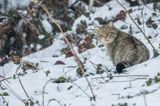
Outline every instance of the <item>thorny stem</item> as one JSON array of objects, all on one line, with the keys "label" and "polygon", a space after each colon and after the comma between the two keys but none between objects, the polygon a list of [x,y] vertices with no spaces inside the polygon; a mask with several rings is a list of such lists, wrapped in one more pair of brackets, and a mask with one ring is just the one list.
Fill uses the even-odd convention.
[{"label": "thorny stem", "polygon": [[90,83],[86,75],[85,74],[85,69],[83,64],[79,58],[77,54],[73,48],[73,47],[65,36],[63,31],[61,27],[56,21],[54,18],[53,20],[53,18],[50,14],[46,6],[42,3],[41,2],[41,6],[44,11],[45,11],[49,18],[49,20],[50,18],[52,22],[56,24],[57,28],[58,27],[62,34],[69,47],[73,53],[77,61],[76,61],[78,65],[82,72],[83,74],[84,72],[84,76],[88,84],[92,94],[92,98],[95,102],[96,100],[95,95],[92,88]]},{"label": "thorny stem", "polygon": [[126,8],[127,7],[125,7],[117,0],[116,0],[119,5],[125,10],[131,19],[134,23],[144,36],[147,40],[149,44],[150,44],[153,49],[154,53],[154,57],[159,55],[158,51],[157,51],[153,45],[147,37],[145,33],[143,31],[137,24],[135,21]]}]

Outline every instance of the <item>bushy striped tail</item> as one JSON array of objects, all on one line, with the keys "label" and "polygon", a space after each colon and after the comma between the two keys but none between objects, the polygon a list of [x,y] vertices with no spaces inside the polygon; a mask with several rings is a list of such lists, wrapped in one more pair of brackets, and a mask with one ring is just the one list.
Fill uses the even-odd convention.
[{"label": "bushy striped tail", "polygon": [[118,73],[122,73],[124,68],[131,66],[132,65],[127,62],[120,62],[122,63],[118,63],[116,66],[116,70]]}]

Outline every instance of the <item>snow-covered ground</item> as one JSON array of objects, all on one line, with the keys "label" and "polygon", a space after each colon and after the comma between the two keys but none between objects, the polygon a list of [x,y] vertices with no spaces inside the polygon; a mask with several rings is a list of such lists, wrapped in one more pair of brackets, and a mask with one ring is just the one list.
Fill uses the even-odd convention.
[{"label": "snow-covered ground", "polygon": [[[23,71],[23,65],[16,65],[11,62],[6,64],[2,67],[0,67],[0,74],[6,78],[12,78],[5,81],[1,81],[1,88],[0,93],[1,95],[5,94],[7,95],[2,97],[9,103],[9,106],[24,106],[24,102],[30,99],[32,101],[37,104],[33,105],[36,106],[56,106],[120,106],[160,106],[160,81],[157,81],[156,78],[160,79],[160,56],[153,57],[153,51],[150,45],[139,30],[132,21],[128,15],[124,21],[119,21],[115,22],[115,26],[121,30],[127,32],[129,32],[131,25],[133,32],[133,36],[139,39],[147,46],[150,51],[151,56],[149,60],[141,64],[136,65],[132,67],[127,68],[125,73],[119,74],[114,73],[115,67],[112,63],[109,57],[106,53],[105,47],[100,47],[98,42],[96,46],[96,39],[95,42],[96,47],[88,50],[78,55],[82,62],[84,62],[85,67],[88,78],[96,98],[96,102],[91,98],[92,94],[88,84],[84,77],[79,77],[76,72],[78,67],[74,57],[70,57],[66,58],[64,54],[60,53],[62,48],[66,47],[65,42],[59,37],[56,38],[51,46],[43,50],[23,58],[22,62],[26,61],[31,62],[35,64],[38,63],[38,67],[34,70],[30,69]],[[151,3],[150,5],[137,7],[133,7],[131,15],[134,19],[139,18],[140,21],[145,22],[151,17],[158,25],[158,29],[148,28],[145,23],[139,26],[145,31],[146,35],[151,37],[150,40],[159,53],[160,51],[159,47],[160,37],[160,27],[159,23],[160,19],[160,13],[153,10]],[[72,29],[75,30],[77,25],[81,20],[85,20],[89,26],[93,22],[96,17],[100,17],[110,19],[123,9],[113,0],[102,7],[94,9],[95,13],[91,14],[90,19],[84,16],[79,17],[75,22]],[[104,70],[104,74],[96,74],[96,66],[102,64],[102,70]],[[56,83],[59,78],[66,80],[64,83]],[[57,60],[62,62],[65,64],[56,65]],[[0,106],[3,106],[3,98],[0,98],[1,103]],[[120,29],[124,25],[128,27],[127,29]],[[24,87],[27,93],[25,93],[21,85],[21,82]],[[94,28],[92,24],[87,29]],[[126,6],[125,4],[123,5],[127,7],[127,9],[132,9]],[[77,47],[73,48],[77,51]],[[110,6],[112,9],[108,10]],[[15,74],[19,74],[19,77]],[[108,73],[107,69],[110,70]],[[99,23],[95,21],[94,23]]]},{"label": "snow-covered ground", "polygon": [[31,0],[0,0],[0,11],[4,13],[9,10],[12,9],[20,8],[23,7],[28,6]]}]

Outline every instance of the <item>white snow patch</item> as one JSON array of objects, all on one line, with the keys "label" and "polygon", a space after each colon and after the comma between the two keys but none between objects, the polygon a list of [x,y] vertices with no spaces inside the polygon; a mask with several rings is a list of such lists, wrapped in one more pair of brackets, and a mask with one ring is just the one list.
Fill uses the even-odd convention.
[{"label": "white snow patch", "polygon": [[44,39],[45,37],[45,35],[39,35],[38,38],[40,39]]},{"label": "white snow patch", "polygon": [[42,21],[43,28],[44,28],[46,32],[51,33],[52,31],[53,30],[51,24],[47,21],[49,20],[42,20],[41,23]]}]

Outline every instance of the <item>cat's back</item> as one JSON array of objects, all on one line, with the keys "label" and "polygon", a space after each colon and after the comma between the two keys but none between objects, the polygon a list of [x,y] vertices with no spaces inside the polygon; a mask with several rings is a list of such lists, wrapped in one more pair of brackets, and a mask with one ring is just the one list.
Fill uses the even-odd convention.
[{"label": "cat's back", "polygon": [[132,58],[136,60],[133,64],[135,64],[143,62],[149,59],[150,55],[149,57],[149,51],[145,45],[139,40],[131,35],[124,32],[119,31],[119,35],[118,35],[114,45],[116,47],[112,47],[112,49],[114,49],[112,53],[115,55],[113,57],[112,55],[114,65],[115,64],[119,63],[119,62],[124,60],[125,61],[129,58],[131,58],[131,56],[135,56]]}]

